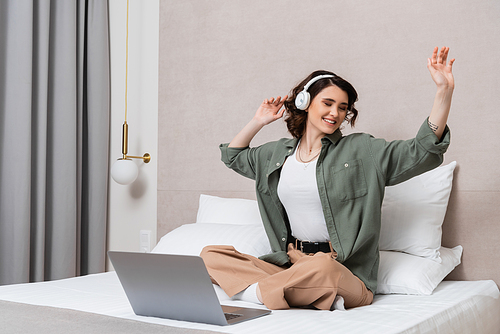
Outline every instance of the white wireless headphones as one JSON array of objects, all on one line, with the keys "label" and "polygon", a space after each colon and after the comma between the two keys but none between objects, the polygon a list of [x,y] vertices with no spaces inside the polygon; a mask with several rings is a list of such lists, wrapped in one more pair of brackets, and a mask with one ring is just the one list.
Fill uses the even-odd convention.
[{"label": "white wireless headphones", "polygon": [[310,95],[307,90],[312,84],[321,79],[325,78],[334,77],[333,75],[327,75],[320,75],[313,78],[305,85],[303,89],[297,96],[295,100],[295,104],[298,110],[303,110],[307,109],[310,103]]}]

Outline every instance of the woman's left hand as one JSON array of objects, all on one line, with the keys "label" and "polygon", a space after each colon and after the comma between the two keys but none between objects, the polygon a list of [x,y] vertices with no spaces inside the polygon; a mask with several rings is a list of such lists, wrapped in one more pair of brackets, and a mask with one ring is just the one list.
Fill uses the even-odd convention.
[{"label": "woman's left hand", "polygon": [[447,59],[449,51],[449,47],[442,47],[438,54],[438,47],[435,47],[432,56],[432,58],[428,58],[427,65],[430,72],[432,78],[436,84],[438,88],[454,88],[454,78],[452,72],[452,66],[456,59],[451,59],[447,65]]}]

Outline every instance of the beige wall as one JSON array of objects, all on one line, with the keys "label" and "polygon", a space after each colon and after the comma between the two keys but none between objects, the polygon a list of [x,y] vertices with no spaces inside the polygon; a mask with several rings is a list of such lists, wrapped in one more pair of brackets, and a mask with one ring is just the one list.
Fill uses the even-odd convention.
[{"label": "beige wall", "polygon": [[[195,222],[199,193],[239,197],[254,198],[253,182],[227,169],[220,161],[218,143],[229,141],[250,119],[262,100],[271,96],[287,94],[294,85],[313,70],[326,69],[343,76],[357,88],[360,97],[357,107],[361,112],[355,129],[388,139],[406,139],[412,137],[430,111],[436,87],[427,72],[426,61],[435,46],[448,45],[456,61],[454,71],[457,82],[449,124],[452,130],[452,144],[446,156],[446,163],[457,159],[458,165],[450,209],[444,228],[443,244],[449,246],[464,245],[463,265],[452,274],[452,278],[470,279],[494,279],[500,284],[500,250],[497,242],[500,232],[500,177],[494,164],[498,163],[500,114],[497,110],[500,82],[497,64],[500,51],[500,1],[446,0],[338,1],[196,0],[160,0],[158,210],[158,238],[181,224]],[[254,140],[254,145],[287,135],[282,121],[265,128]]]}]

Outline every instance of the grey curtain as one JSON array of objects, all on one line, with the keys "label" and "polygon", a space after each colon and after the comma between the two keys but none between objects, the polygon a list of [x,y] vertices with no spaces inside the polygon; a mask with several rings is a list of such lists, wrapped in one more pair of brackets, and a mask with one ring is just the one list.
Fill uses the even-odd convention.
[{"label": "grey curtain", "polygon": [[102,0],[0,0],[0,284],[6,284],[57,279],[98,272],[105,270],[107,218],[107,196],[110,96],[108,22],[108,1]]}]

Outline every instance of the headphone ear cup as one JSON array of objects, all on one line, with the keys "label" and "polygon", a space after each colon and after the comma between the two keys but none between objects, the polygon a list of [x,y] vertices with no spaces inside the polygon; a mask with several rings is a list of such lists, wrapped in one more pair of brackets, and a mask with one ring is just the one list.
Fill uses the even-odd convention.
[{"label": "headphone ear cup", "polygon": [[310,94],[305,90],[304,90],[298,94],[295,100],[295,104],[298,110],[305,110],[309,106]]}]

